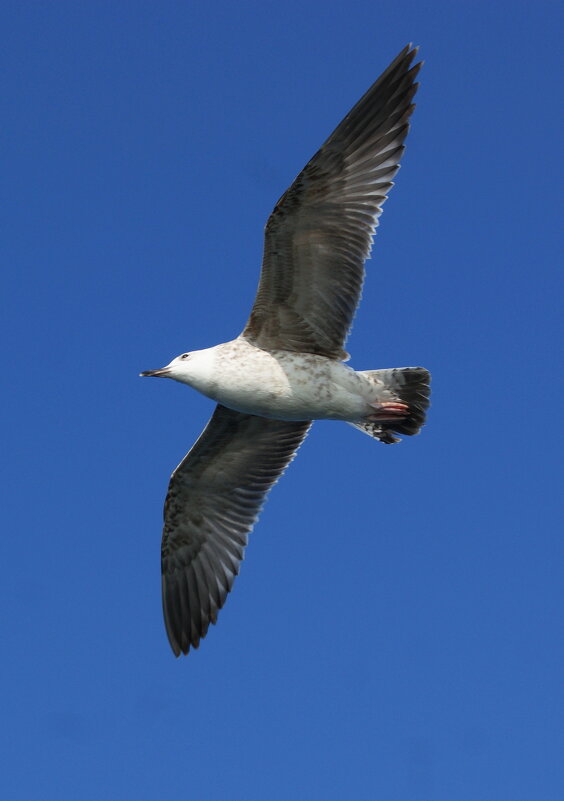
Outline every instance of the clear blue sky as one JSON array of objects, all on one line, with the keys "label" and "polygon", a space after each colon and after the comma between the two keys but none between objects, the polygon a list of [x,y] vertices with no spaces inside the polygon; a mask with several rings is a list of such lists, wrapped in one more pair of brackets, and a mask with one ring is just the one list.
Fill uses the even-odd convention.
[{"label": "clear blue sky", "polygon": [[[556,2],[124,2],[19,2],[1,3],[3,107],[2,364],[3,521],[1,603],[2,797],[14,801],[188,798],[194,801],[341,801],[560,801],[564,792],[562,749],[562,518],[560,505],[562,438],[558,322],[562,286],[558,158],[562,19]],[[422,364],[434,372],[433,406],[423,435],[386,448],[344,425],[318,422],[293,465],[269,498],[231,597],[199,651],[177,661],[168,648],[161,619],[159,557],[162,504],[170,472],[200,433],[214,404],[179,384],[138,379],[139,371],[160,366],[181,352],[225,341],[241,331],[258,281],[263,225],[276,199],[347,111],[408,41],[420,44],[425,66],[404,164],[384,211],[349,349],[356,369]]]}]

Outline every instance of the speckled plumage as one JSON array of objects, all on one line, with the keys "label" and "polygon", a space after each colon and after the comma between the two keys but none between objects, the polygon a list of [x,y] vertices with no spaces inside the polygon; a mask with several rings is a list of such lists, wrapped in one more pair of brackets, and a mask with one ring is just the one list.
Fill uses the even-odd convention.
[{"label": "speckled plumage", "polygon": [[219,403],[204,432],[172,475],[165,505],[162,551],[163,609],[168,638],[176,656],[198,646],[225,601],[244,554],[248,535],[270,490],[294,456],[314,419],[344,420],[384,443],[398,442],[397,434],[415,435],[424,422],[429,400],[429,373],[423,368],[401,368],[356,372],[344,364],[344,346],[359,299],[374,231],[402,154],[420,65],[411,66],[416,51],[408,45],[348,114],[278,202],[267,223],[261,279],[251,314],[242,334],[230,342],[179,356],[166,367],[143,375],[165,376],[188,384]]},{"label": "speckled plumage", "polygon": [[209,379],[202,377],[197,382],[197,388],[204,394],[228,407],[241,412],[274,419],[295,420],[330,419],[358,422],[371,412],[370,403],[391,399],[391,394],[384,384],[352,369],[339,361],[315,354],[280,350],[268,351],[257,347],[242,336],[234,340],[191,355],[191,359],[200,358],[210,362]]}]

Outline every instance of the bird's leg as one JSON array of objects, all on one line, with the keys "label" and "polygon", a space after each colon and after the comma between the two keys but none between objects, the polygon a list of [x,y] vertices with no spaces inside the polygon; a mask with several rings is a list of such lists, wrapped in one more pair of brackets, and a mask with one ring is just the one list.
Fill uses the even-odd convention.
[{"label": "bird's leg", "polygon": [[409,405],[400,402],[395,401],[391,402],[376,402],[368,404],[373,407],[375,411],[366,416],[368,421],[375,422],[391,422],[405,418],[409,410]]}]

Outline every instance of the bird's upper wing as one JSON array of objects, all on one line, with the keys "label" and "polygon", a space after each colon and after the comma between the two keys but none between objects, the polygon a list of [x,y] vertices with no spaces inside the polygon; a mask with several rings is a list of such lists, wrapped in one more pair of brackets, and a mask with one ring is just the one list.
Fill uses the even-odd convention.
[{"label": "bird's upper wing", "polygon": [[259,347],[313,353],[339,359],[346,357],[343,348],[360,296],[364,274],[364,262],[369,254],[378,216],[399,166],[417,85],[414,81],[421,64],[410,67],[417,50],[408,45],[398,56],[343,120],[277,203],[266,225],[263,264],[257,295],[243,335]]},{"label": "bird's upper wing", "polygon": [[188,653],[190,646],[196,647],[207,632],[210,622],[214,623],[238,572],[247,541],[247,536],[256,520],[269,490],[290,462],[307,433],[310,423],[275,420],[240,413],[218,405],[207,426],[193,447],[172,475],[165,504],[162,546],[162,585],[164,618],[168,637],[174,654]]}]

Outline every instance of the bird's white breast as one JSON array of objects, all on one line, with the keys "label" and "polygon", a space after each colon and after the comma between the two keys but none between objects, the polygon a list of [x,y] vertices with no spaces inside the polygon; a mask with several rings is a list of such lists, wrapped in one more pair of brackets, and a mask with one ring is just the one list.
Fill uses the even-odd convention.
[{"label": "bird's white breast", "polygon": [[205,351],[206,366],[202,365],[199,378],[190,382],[198,390],[224,405],[242,412],[267,417],[292,420],[325,418],[346,419],[363,413],[366,403],[360,392],[360,381],[354,371],[339,362],[312,354],[296,353],[285,351],[267,351],[257,348],[244,339],[240,338]]}]

